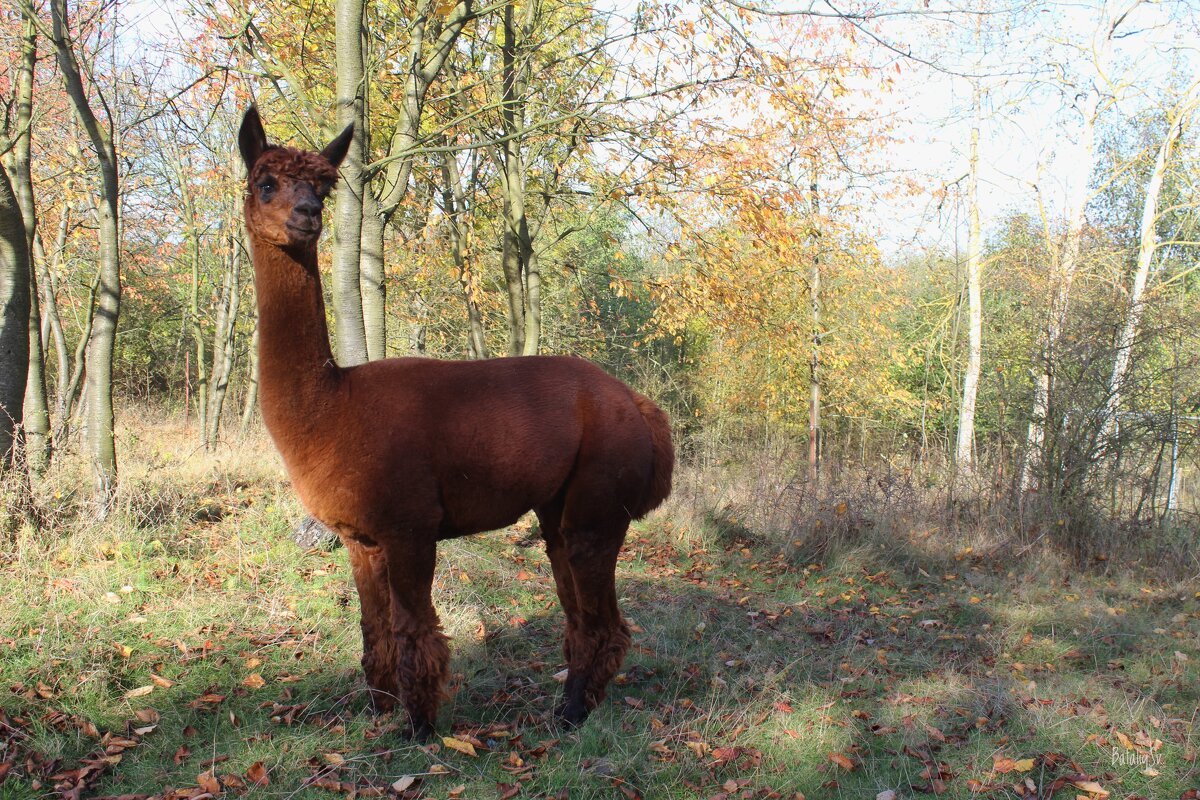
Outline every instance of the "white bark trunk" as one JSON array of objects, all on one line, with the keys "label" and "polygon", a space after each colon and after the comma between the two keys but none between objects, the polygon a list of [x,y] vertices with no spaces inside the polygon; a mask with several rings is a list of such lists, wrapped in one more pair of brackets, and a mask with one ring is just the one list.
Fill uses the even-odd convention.
[{"label": "white bark trunk", "polygon": [[1144,309],[1144,297],[1150,269],[1157,249],[1156,225],[1158,217],[1158,203],[1172,149],[1181,136],[1184,123],[1196,110],[1200,97],[1200,80],[1190,86],[1168,119],[1168,129],[1157,151],[1154,164],[1145,192],[1145,202],[1139,228],[1139,242],[1136,266],[1128,300],[1126,318],[1116,343],[1116,353],[1113,370],[1108,384],[1107,401],[1103,416],[1102,437],[1108,439],[1115,433],[1123,386],[1131,361],[1132,351]]},{"label": "white bark trunk", "polygon": [[974,469],[973,452],[975,411],[981,368],[982,332],[981,278],[982,256],[982,237],[978,194],[979,148],[982,90],[977,80],[972,87],[973,120],[970,135],[968,190],[968,212],[969,222],[967,264],[968,324],[968,361],[964,379],[956,451],[956,469],[960,475],[970,474]]}]

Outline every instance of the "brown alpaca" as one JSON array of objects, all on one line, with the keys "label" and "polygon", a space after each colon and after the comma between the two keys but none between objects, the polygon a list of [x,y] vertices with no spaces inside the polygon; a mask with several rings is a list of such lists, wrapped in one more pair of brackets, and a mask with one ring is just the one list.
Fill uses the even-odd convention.
[{"label": "brown alpaca", "polygon": [[349,127],[319,154],[269,145],[255,107],[243,119],[238,142],[249,173],[244,215],[253,250],[260,325],[260,399],[263,417],[304,506],[345,541],[360,598],[364,669],[375,708],[386,711],[402,700],[417,736],[431,734],[448,670],[449,650],[431,599],[437,541],[508,526],[532,508],[538,516],[566,622],[564,649],[569,671],[559,717],[571,726],[582,722],[603,697],[631,642],[618,607],[614,581],[616,559],[630,522],[658,506],[670,492],[674,455],[668,419],[655,404],[586,361],[568,357],[529,357],[460,362],[398,357],[343,369],[333,361],[316,258],[322,208],[354,133]]}]

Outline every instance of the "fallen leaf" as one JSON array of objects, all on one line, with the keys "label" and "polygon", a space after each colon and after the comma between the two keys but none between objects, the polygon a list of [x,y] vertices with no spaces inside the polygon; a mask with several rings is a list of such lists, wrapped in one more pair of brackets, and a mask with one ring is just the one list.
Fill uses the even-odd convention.
[{"label": "fallen leaf", "polygon": [[147,695],[154,691],[154,685],[145,685],[128,691],[124,695],[125,700],[131,699]]},{"label": "fallen leaf", "polygon": [[391,784],[391,788],[398,793],[406,790],[412,786],[416,782],[416,778],[411,775],[405,775],[395,781]]},{"label": "fallen leaf", "polygon": [[442,741],[445,746],[451,749],[473,757],[477,755],[474,746],[469,742],[458,739],[454,737],[442,737]]},{"label": "fallen leaf", "polygon": [[828,759],[837,766],[847,771],[853,771],[856,767],[854,761],[850,758],[840,753],[832,752],[828,754]]},{"label": "fallen leaf", "polygon": [[1111,793],[1104,789],[1098,782],[1091,780],[1081,779],[1079,780],[1072,780],[1071,783],[1077,788],[1090,794],[1097,795],[1101,797],[1106,797]]},{"label": "fallen leaf", "polygon": [[248,768],[245,774],[246,779],[252,784],[256,786],[269,786],[269,780],[265,767],[262,761],[257,761]]}]

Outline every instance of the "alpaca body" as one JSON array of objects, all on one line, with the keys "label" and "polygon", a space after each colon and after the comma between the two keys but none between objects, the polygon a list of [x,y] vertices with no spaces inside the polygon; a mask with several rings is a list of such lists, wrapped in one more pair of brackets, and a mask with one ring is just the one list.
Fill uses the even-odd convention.
[{"label": "alpaca body", "polygon": [[448,673],[449,650],[431,599],[437,541],[508,526],[530,509],[537,513],[566,621],[564,651],[569,671],[559,716],[570,725],[582,722],[602,698],[631,641],[617,604],[614,581],[617,556],[630,523],[660,504],[669,495],[674,458],[669,421],[656,405],[588,362],[571,357],[523,357],[461,363],[401,357],[341,369],[331,354],[317,260],[322,207],[350,141],[350,127],[320,154],[270,146],[253,107],[243,122],[238,141],[249,172],[245,211],[255,270],[259,315],[259,393],[263,417],[304,506],[345,541],[360,601],[364,668],[374,707],[385,711],[402,701],[418,736],[431,734]]},{"label": "alpaca body", "polygon": [[631,390],[589,363],[575,358],[546,356],[456,363],[412,358],[377,361],[344,370],[326,366],[325,392],[316,396],[311,427],[294,425],[295,396],[291,382],[275,385],[264,378],[260,388],[264,418],[302,501],[312,515],[341,534],[372,540],[381,529],[397,534],[436,531],[439,540],[507,527],[525,513],[551,503],[569,484],[576,489],[571,512],[582,517],[611,519],[639,517],[647,500],[655,463],[650,431]]}]

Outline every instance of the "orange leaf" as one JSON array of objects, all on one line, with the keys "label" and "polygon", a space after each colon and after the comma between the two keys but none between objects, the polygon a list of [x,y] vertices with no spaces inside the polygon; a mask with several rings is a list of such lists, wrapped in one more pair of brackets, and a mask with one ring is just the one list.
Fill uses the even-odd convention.
[{"label": "orange leaf", "polygon": [[847,771],[853,771],[856,767],[856,765],[852,759],[840,753],[832,752],[828,756],[829,760],[836,765]]}]

